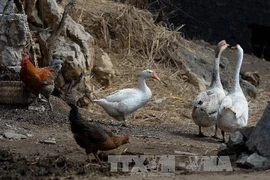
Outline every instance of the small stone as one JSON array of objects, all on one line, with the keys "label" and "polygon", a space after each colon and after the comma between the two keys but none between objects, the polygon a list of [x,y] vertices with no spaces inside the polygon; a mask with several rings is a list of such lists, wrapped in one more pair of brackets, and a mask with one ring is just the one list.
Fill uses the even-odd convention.
[{"label": "small stone", "polygon": [[44,112],[45,111],[45,107],[43,106],[37,106],[29,105],[28,108],[30,110],[39,111],[40,112]]},{"label": "small stone", "polygon": [[238,152],[236,153],[244,152],[248,149],[247,148],[245,145],[244,137],[241,133],[240,131],[235,131],[229,138],[228,142],[226,143],[227,147],[233,151]]},{"label": "small stone", "polygon": [[266,158],[257,154],[258,153],[254,153],[250,155],[247,159],[245,163],[248,166],[252,168],[267,169],[269,169],[270,167],[270,161]]},{"label": "small stone", "polygon": [[33,137],[33,134],[26,134],[27,137]]},{"label": "small stone", "polygon": [[238,158],[236,158],[236,153],[230,149],[228,148],[226,144],[222,143],[219,148],[218,151],[217,155],[220,156],[229,156],[230,158],[230,160],[234,161]]},{"label": "small stone", "polygon": [[19,134],[16,133],[11,131],[8,131],[4,133],[4,137],[8,139],[18,139],[18,140],[22,139],[26,139],[27,137],[25,135]]},{"label": "small stone", "polygon": [[48,139],[40,141],[41,143],[48,144],[56,144],[56,141],[53,137],[52,139]]},{"label": "small stone", "polygon": [[249,156],[246,154],[242,154],[241,157],[242,158],[240,158],[236,161],[236,165],[241,168],[246,167],[246,164],[245,164]]}]

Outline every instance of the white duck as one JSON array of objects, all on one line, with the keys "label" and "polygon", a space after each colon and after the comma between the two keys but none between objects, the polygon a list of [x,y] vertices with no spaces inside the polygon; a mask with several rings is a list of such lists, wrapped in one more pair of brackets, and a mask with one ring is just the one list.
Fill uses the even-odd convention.
[{"label": "white duck", "polygon": [[144,105],[150,100],[152,96],[152,92],[146,84],[145,79],[151,77],[155,79],[160,80],[156,73],[153,71],[148,69],[143,71],[142,71],[139,77],[138,78],[138,88],[131,88],[123,89],[113,92],[107,96],[101,99],[95,100],[93,101],[95,102],[99,105],[112,117],[120,121],[124,121],[135,111],[140,108]]},{"label": "white duck", "polygon": [[239,75],[241,66],[243,59],[243,50],[240,45],[237,44],[236,47],[232,47],[232,49],[237,49],[238,60],[236,65],[234,77],[232,86],[229,93],[228,94],[221,102],[218,113],[217,124],[218,126],[221,130],[223,138],[222,141],[225,142],[225,132],[231,132],[238,128],[240,128],[246,126],[248,121],[248,103],[244,95],[239,83]]},{"label": "white duck", "polygon": [[[200,137],[204,137],[205,136],[202,132],[201,127],[208,127],[213,126],[216,122],[217,114],[219,106],[220,101],[225,97],[225,93],[222,86],[220,78],[219,69],[220,59],[222,52],[230,45],[228,44],[227,44],[225,40],[223,40],[219,42],[215,51],[215,57],[213,70],[212,75],[212,80],[210,86],[204,91],[200,92],[200,94],[195,98],[193,102],[193,106],[192,117],[195,124],[199,126],[199,132],[198,136]],[[217,126],[215,125],[215,133],[213,137],[217,139]]]}]

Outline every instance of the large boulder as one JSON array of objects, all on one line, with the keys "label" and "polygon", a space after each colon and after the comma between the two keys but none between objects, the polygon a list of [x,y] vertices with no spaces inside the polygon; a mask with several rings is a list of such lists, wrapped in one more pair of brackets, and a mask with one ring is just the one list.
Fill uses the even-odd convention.
[{"label": "large boulder", "polygon": [[[212,75],[214,59],[214,49],[206,47],[202,45],[198,45],[198,51],[200,51],[200,53],[191,51],[191,50],[183,48],[179,49],[179,53],[183,54],[185,57],[186,66],[192,70],[192,72],[193,72],[199,76],[200,76],[205,80],[207,85],[210,85],[212,79]],[[231,82],[232,78],[231,77],[232,71],[230,67],[228,59],[224,57],[221,57],[220,64],[220,71],[221,81],[223,85],[224,89],[228,90],[230,87]]]},{"label": "large boulder", "polygon": [[248,146],[249,150],[253,152],[257,152],[261,155],[265,157],[270,157],[270,150],[269,152],[270,146],[270,140],[269,142],[270,136],[270,103],[268,103],[268,105],[264,111],[262,118],[259,121],[254,129],[251,133],[249,138],[246,144]]},{"label": "large boulder", "polygon": [[[1,0],[0,3],[0,12],[2,15],[4,8],[8,2],[8,0]],[[5,14],[10,14],[14,12],[13,9],[13,3],[12,2],[10,3],[9,4],[6,10]]]}]

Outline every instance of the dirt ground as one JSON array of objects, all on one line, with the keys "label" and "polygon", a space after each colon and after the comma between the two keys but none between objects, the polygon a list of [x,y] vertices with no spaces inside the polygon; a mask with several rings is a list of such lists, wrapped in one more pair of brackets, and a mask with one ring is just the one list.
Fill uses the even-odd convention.
[{"label": "dirt ground", "polygon": [[[43,112],[33,111],[21,106],[0,105],[0,179],[120,179],[210,179],[269,179],[270,172],[250,169],[241,169],[233,166],[233,172],[205,172],[186,170],[176,165],[176,172],[164,177],[160,174],[149,177],[120,172],[112,172],[107,168],[102,168],[94,161],[89,165],[86,154],[75,142],[70,130],[68,117],[69,107],[63,102],[55,97],[51,99],[55,111],[50,111],[46,103],[39,102],[47,109]],[[95,94],[99,97],[120,88],[137,86],[137,76],[140,71],[147,68],[154,69],[158,75],[167,85],[153,80],[147,80],[147,84],[152,90],[153,98],[147,105],[135,112],[130,119],[128,127],[120,127],[110,122],[116,122],[94,103],[88,111],[81,109],[83,116],[93,123],[106,127],[119,134],[126,134],[130,136],[130,143],[120,147],[116,150],[101,154],[100,157],[105,161],[108,154],[118,154],[123,153],[135,155],[139,154],[162,155],[177,155],[174,151],[180,151],[192,153],[199,155],[216,155],[220,144],[217,140],[210,137],[213,133],[214,128],[203,128],[204,133],[209,137],[201,138],[196,137],[199,128],[192,122],[191,115],[192,102],[199,90],[181,77],[180,73],[172,69],[167,65],[146,60],[136,54],[125,55],[108,51],[117,73],[112,86],[105,90],[96,90]],[[264,61],[250,55],[245,55],[242,67],[242,71],[258,71],[262,81],[258,88],[259,92],[256,99],[249,99],[249,126],[254,126],[260,118],[270,96],[270,70],[270,62]],[[2,134],[7,131],[13,131],[20,134],[26,135],[26,139],[15,140],[5,139]],[[233,68],[235,64],[235,53],[228,49],[223,55],[228,58]],[[169,96],[175,96],[179,99],[168,99],[158,104],[154,100]],[[177,162],[188,162],[188,155],[181,155]],[[56,144],[41,143],[50,138],[55,138]],[[97,12],[101,7],[87,7]],[[202,46],[213,47],[208,44],[200,44]]]}]

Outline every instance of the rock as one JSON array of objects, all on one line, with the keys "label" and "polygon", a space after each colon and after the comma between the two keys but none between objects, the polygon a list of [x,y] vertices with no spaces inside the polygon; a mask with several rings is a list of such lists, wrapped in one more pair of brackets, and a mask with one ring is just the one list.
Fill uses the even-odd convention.
[{"label": "rock", "polygon": [[28,138],[24,135],[16,133],[13,131],[8,131],[4,133],[4,137],[8,139],[14,139],[21,140],[19,139],[24,139]]},{"label": "rock", "polygon": [[[1,163],[7,161],[12,161],[13,157],[12,159],[12,156],[10,152],[6,150],[0,149],[0,161]],[[3,165],[2,167],[1,165],[1,171],[2,169]]]},{"label": "rock", "polygon": [[249,154],[242,154],[241,157],[242,158],[240,158],[235,162],[238,167],[243,168],[247,167],[247,165],[245,164],[249,156],[247,155]]},{"label": "rock", "polygon": [[31,103],[28,107],[28,109],[33,111],[44,112],[45,111],[45,107],[41,105],[39,106],[35,105],[31,105]]},{"label": "rock", "polygon": [[206,84],[203,78],[202,78],[193,72],[189,70],[190,71],[188,71],[184,74],[187,76],[190,83],[199,88],[200,92],[201,91],[206,89]]},{"label": "rock", "polygon": [[54,49],[53,56],[63,60],[64,61],[65,61],[63,66],[61,70],[61,74],[63,75],[65,81],[71,81],[77,79],[80,75],[86,71],[87,65],[85,61],[84,55],[79,45],[69,40],[63,36],[60,36],[57,40],[57,41],[53,46]]},{"label": "rock", "polygon": [[57,5],[56,1],[52,0],[50,1],[39,1],[37,9],[39,14],[40,14],[41,18],[47,26],[52,27],[50,28],[55,29],[60,21],[61,19],[61,13],[64,11]]},{"label": "rock", "polygon": [[27,133],[26,136],[29,137],[33,137],[33,134],[31,134]]},{"label": "rock", "polygon": [[253,153],[253,154],[249,156],[246,160],[245,164],[250,167],[252,168],[256,168],[269,169],[270,167],[270,161],[266,158],[259,155],[257,153]]},{"label": "rock", "polygon": [[244,152],[247,150],[247,146],[246,148],[244,139],[243,135],[238,131],[234,131],[236,132],[233,132],[229,138],[228,142],[226,144],[228,148],[237,153]]},{"label": "rock", "polygon": [[[202,46],[198,49],[205,54],[204,55],[204,56],[208,56],[207,58],[201,58],[203,54],[199,54],[184,48],[179,49],[179,57],[185,56],[185,64],[193,73],[199,77],[201,77],[205,82],[202,84],[210,84],[210,83],[212,79],[212,73],[214,60],[214,49],[205,47],[206,46]],[[227,58],[221,57],[220,64],[221,81],[223,85],[224,89],[228,89],[229,86],[231,81],[231,71],[230,64]],[[198,85],[197,86],[200,90],[204,90],[202,86]],[[209,57],[209,53],[210,54],[213,54],[213,56]],[[193,82],[197,83],[196,81]],[[203,80],[198,80],[201,81]]]},{"label": "rock", "polygon": [[217,155],[220,156],[229,156],[230,158],[230,160],[235,161],[236,159],[236,153],[230,149],[228,148],[226,144],[222,143],[219,148],[218,151]]},{"label": "rock", "polygon": [[85,58],[85,62],[87,65],[87,69],[90,70],[91,70],[93,66],[94,52],[94,47],[93,49],[94,43],[94,39],[89,33],[85,31],[83,26],[82,25],[77,23],[70,17],[67,18],[66,27],[66,33],[69,38],[75,42],[80,46]]},{"label": "rock", "polygon": [[19,73],[21,69],[21,66],[19,65],[15,66],[8,66],[9,69],[14,70],[14,72]]},{"label": "rock", "polygon": [[247,81],[242,79],[240,79],[240,85],[244,94],[246,95],[244,96],[248,96],[255,99],[257,97],[258,91],[256,87],[254,85]]},{"label": "rock", "polygon": [[[2,15],[5,5],[6,7],[6,5],[8,1],[9,0],[1,0],[0,5],[0,12]],[[13,2],[9,3],[8,7],[5,13],[6,14],[10,14],[14,13],[13,8],[13,3],[11,3]]]},{"label": "rock", "polygon": [[243,135],[244,139],[244,141],[247,141],[247,138],[248,140],[251,133],[255,127],[253,126],[250,127],[245,127],[237,129],[237,131],[238,131]]},{"label": "rock", "polygon": [[56,142],[55,138],[50,138],[52,139],[48,139],[40,141],[40,143],[49,144],[56,144]]},{"label": "rock", "polygon": [[270,136],[270,104],[269,102],[261,118],[254,129],[251,133],[249,138],[246,144],[251,152],[256,152],[256,151],[261,155],[265,157],[270,157],[270,150],[269,152],[270,146],[270,140],[269,142]]},{"label": "rock", "polygon": [[43,22],[42,21],[38,15],[38,12],[36,8],[36,4],[37,0],[28,0],[26,1],[25,2],[25,10],[29,23],[31,23],[37,26],[41,27],[43,26]]},{"label": "rock", "polygon": [[[27,36],[27,30],[25,22],[25,18],[24,15],[20,14],[10,14],[12,15],[7,15],[4,17],[0,27],[0,63],[6,66],[13,66],[20,65],[21,55],[21,53],[23,49],[26,44]],[[0,17],[1,19],[1,14]]]},{"label": "rock", "polygon": [[[94,42],[93,38],[90,34],[85,31],[83,26],[77,23],[68,15],[65,21],[65,26],[61,34],[51,46],[50,48],[53,49],[53,59],[60,59],[64,61],[63,67],[56,81],[56,88],[60,93],[65,95],[70,94],[74,94],[70,88],[76,81],[76,87],[74,88],[77,92],[75,94],[81,96],[78,98],[75,99],[84,98],[82,103],[90,103],[88,99],[89,94],[92,90],[90,81],[91,79],[90,75],[93,65],[94,53],[93,46]],[[59,23],[61,19],[64,9],[57,5],[56,1],[38,1],[37,6],[38,13],[46,26],[45,28],[49,27],[50,30],[55,30]],[[49,31],[41,33],[38,37],[38,40],[42,42],[41,37],[46,40],[50,35]],[[45,49],[42,43],[40,49]]]},{"label": "rock", "polygon": [[241,78],[249,82],[256,87],[259,86],[260,82],[260,77],[258,73],[259,72],[240,72]]},{"label": "rock", "polygon": [[100,48],[96,48],[95,55],[95,59],[94,64],[93,71],[98,77],[102,81],[106,81],[102,83],[106,88],[112,84],[112,80],[115,76],[115,72],[113,68],[113,65],[110,58],[106,52],[105,52]]},{"label": "rock", "polygon": [[[68,16],[65,22],[65,31],[63,31],[63,33],[66,37],[70,38],[71,41],[79,45],[83,54],[85,59],[85,63],[87,66],[87,70],[91,70],[91,69],[93,65],[93,52],[92,55],[93,50],[93,46],[94,42],[93,38],[90,34],[85,31],[83,26],[75,22],[72,18]],[[56,29],[61,19],[62,14],[64,10],[60,7],[59,7],[55,1],[43,1],[38,3],[39,7],[38,11],[41,15],[41,16],[44,21],[46,25],[52,29]],[[52,55],[57,57],[57,54]],[[58,47],[60,46],[56,45],[54,46]]]}]

